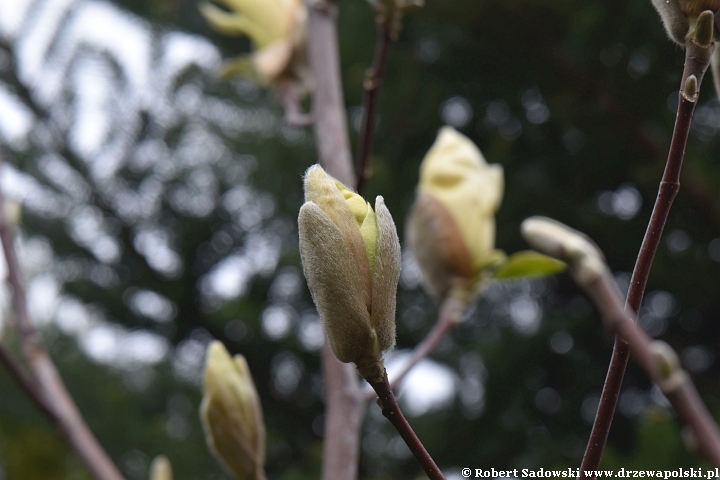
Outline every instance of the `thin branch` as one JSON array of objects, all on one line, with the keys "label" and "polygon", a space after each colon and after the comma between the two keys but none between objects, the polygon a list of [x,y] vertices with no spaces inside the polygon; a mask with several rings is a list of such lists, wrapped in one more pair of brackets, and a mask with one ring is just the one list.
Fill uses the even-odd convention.
[{"label": "thin branch", "polygon": [[313,114],[315,136],[320,163],[328,173],[346,185],[355,185],[355,180],[347,130],[347,121],[341,81],[336,20],[337,8],[334,2],[326,0],[308,0],[308,57],[315,85],[314,89],[312,110]]},{"label": "thin branch", "polygon": [[[669,362],[666,355],[659,359],[657,351],[653,346],[668,346],[663,342],[655,341],[641,329],[624,308],[621,295],[610,273],[607,269],[602,276],[587,284],[586,290],[602,314],[606,328],[625,342],[641,367],[656,381],[676,412],[680,420],[692,434],[692,442],[700,454],[715,466],[720,468],[720,430],[700,398],[687,373],[676,366],[677,357],[673,351]],[[659,367],[660,361],[670,365],[669,372],[663,373],[663,368]]]},{"label": "thin branch", "polygon": [[[308,0],[308,56],[315,83],[313,102],[314,129],[320,163],[328,173],[347,185],[355,185],[355,181],[347,132],[347,123],[341,85],[336,21],[337,9],[334,3],[320,0]],[[322,480],[356,480],[358,471],[360,435],[360,428],[364,412],[364,404],[355,368],[351,365],[340,363],[325,342],[322,358],[326,400],[326,416],[323,449]]]},{"label": "thin branch", "polygon": [[363,106],[358,155],[357,180],[356,190],[361,193],[367,181],[371,175],[371,164],[370,160],[374,139],[376,104],[378,94],[386,68],[389,51],[397,38],[396,22],[379,13],[377,24],[377,39],[372,67],[367,71],[363,85],[364,91]]},{"label": "thin branch", "polygon": [[322,351],[323,369],[323,376],[325,384],[326,405],[323,450],[322,479],[327,480],[341,479],[354,480],[358,474],[360,431],[365,411],[357,373],[353,365],[342,363],[336,358],[326,341]]},{"label": "thin branch", "polygon": [[713,464],[720,467],[720,430],[698,396],[687,373],[681,369],[677,354],[664,342],[654,340],[638,326],[632,313],[627,310],[620,292],[600,250],[587,236],[551,219],[540,217],[533,217],[525,220],[521,226],[521,231],[525,239],[538,250],[566,262],[577,284],[584,288],[601,313],[605,327],[627,345],[637,362],[658,385],[670,402],[690,435],[689,449],[696,449]]},{"label": "thin branch", "polygon": [[4,197],[0,191],[0,237],[8,271],[7,281],[12,289],[15,322],[25,359],[34,376],[41,393],[37,398],[43,398],[45,405],[65,437],[95,478],[102,480],[123,480],[122,476],[87,426],[44,346],[39,334],[31,323],[27,309],[27,300],[23,283],[21,279],[19,263],[15,250],[13,228],[4,217]]},{"label": "thin branch", "polygon": [[27,374],[21,366],[12,355],[4,346],[0,344],[0,363],[2,363],[11,376],[33,402],[37,408],[43,412],[51,421],[54,421],[54,416],[51,408],[48,404],[37,384]]},{"label": "thin branch", "polygon": [[[696,105],[701,82],[710,60],[714,46],[712,39],[712,21],[710,21],[710,36],[706,32],[699,32],[706,38],[689,37],[686,43],[686,58],[679,96],[678,110],[668,158],[651,217],[635,264],[625,305],[626,310],[631,316],[635,317],[641,305],[650,271],[673,201],[679,189],[680,174],[693,113]],[[579,478],[584,478],[584,472],[597,470],[599,466],[612,422],[629,356],[629,348],[620,340],[616,339],[608,371],[585,454],[581,465]],[[709,14],[713,18],[712,12],[704,12]]]},{"label": "thin branch", "polygon": [[[410,357],[402,368],[393,378],[390,387],[393,391],[397,390],[406,376],[421,360],[429,355],[437,346],[447,332],[454,326],[460,322],[468,306],[468,295],[458,295],[451,295],[443,302],[438,319],[433,327],[424,339],[414,348]],[[365,396],[366,403],[373,400],[378,397],[372,392],[368,392]]]},{"label": "thin branch", "polygon": [[366,379],[377,394],[382,413],[394,426],[422,467],[428,476],[430,480],[445,480],[445,478],[405,418],[398,404],[388,381],[387,375],[385,373],[382,378],[370,378]]}]

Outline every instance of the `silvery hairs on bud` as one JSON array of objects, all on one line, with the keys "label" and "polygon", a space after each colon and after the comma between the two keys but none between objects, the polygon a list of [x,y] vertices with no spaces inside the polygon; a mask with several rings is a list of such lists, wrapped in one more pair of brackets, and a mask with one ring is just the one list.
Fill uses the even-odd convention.
[{"label": "silvery hairs on bud", "polygon": [[328,175],[317,165],[308,170],[305,179],[306,203],[301,207],[298,219],[301,258],[308,286],[324,326],[330,346],[338,359],[345,363],[354,362],[363,376],[370,371],[377,373],[382,360],[382,353],[392,347],[395,341],[395,298],[400,268],[400,247],[394,222],[381,196],[376,198],[374,215],[376,222],[376,247],[374,257],[374,269],[370,267],[368,252],[356,218],[348,203],[349,198],[356,204],[361,200],[357,195]]},{"label": "silvery hairs on bud", "polygon": [[682,10],[678,0],[652,0],[652,4],[658,12],[660,16],[667,33],[671,40],[682,46],[685,44],[685,38],[689,29],[689,23],[685,14]]}]

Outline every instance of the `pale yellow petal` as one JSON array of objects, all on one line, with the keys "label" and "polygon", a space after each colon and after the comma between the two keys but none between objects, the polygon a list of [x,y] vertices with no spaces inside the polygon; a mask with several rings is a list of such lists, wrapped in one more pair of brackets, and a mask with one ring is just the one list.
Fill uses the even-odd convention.
[{"label": "pale yellow petal", "polygon": [[419,192],[431,195],[444,205],[455,220],[473,260],[473,266],[476,271],[487,263],[487,255],[494,249],[495,233],[494,215],[499,208],[503,196],[504,184],[502,167],[498,165],[488,165],[481,153],[474,143],[451,127],[442,127],[436,141],[426,155],[421,165]]},{"label": "pale yellow petal", "polygon": [[372,275],[374,271],[376,262],[376,254],[378,243],[378,230],[376,217],[375,213],[368,203],[366,204],[367,212],[360,227],[360,230],[365,246],[371,274]]},{"label": "pale yellow petal", "polygon": [[275,81],[285,73],[288,69],[292,54],[293,47],[291,43],[282,39],[273,43],[263,48],[258,50],[252,55],[253,63],[258,74],[268,83]]},{"label": "pale yellow petal", "polygon": [[257,29],[257,25],[253,23],[246,17],[233,13],[225,11],[208,2],[203,2],[198,8],[205,19],[213,29],[224,35],[246,35],[252,38],[260,33]]}]

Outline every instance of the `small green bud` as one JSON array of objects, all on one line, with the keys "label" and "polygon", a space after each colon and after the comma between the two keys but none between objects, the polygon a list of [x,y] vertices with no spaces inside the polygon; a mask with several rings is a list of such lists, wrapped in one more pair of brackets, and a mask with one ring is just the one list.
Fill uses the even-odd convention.
[{"label": "small green bud", "polygon": [[361,197],[327,174],[321,167],[316,165],[308,170],[305,177],[305,203],[300,210],[298,221],[301,259],[308,285],[322,321],[333,353],[343,362],[356,364],[360,374],[366,378],[382,376],[382,354],[395,343],[395,298],[400,269],[400,247],[394,222],[381,197],[377,197],[374,210]]},{"label": "small green bud", "polygon": [[265,458],[265,431],[260,402],[247,363],[242,355],[236,355],[233,359],[220,341],[212,341],[208,347],[203,392],[203,398],[200,408],[201,419],[208,446],[221,465],[231,474],[242,480],[266,480],[263,467]]},{"label": "small green bud", "polygon": [[696,43],[702,46],[708,46],[713,42],[714,36],[713,28],[714,18],[713,11],[705,10],[697,17],[694,34]]},{"label": "small green bud", "polygon": [[697,79],[695,75],[689,75],[685,83],[684,91],[685,95],[691,99],[697,95],[697,89],[698,85],[697,83]]}]

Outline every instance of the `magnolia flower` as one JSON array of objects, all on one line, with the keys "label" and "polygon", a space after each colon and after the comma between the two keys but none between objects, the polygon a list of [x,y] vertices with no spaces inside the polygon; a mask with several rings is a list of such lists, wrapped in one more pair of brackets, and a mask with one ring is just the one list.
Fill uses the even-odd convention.
[{"label": "magnolia flower", "polygon": [[204,384],[204,394],[200,409],[200,413],[207,444],[212,452],[227,471],[241,480],[266,480],[263,467],[265,456],[265,433],[260,402],[247,364],[243,355],[236,355],[233,359],[220,341],[214,341],[208,346]]},{"label": "magnolia flower", "polygon": [[276,86],[282,90],[293,87],[307,93],[309,77],[304,64],[305,47],[306,11],[303,0],[212,0],[229,9],[228,12],[208,2],[200,4],[200,11],[214,29],[226,35],[245,35],[249,37],[257,50],[248,57],[244,56],[228,63],[224,69],[224,75],[241,74],[254,76],[260,83]]},{"label": "magnolia flower", "polygon": [[435,142],[424,158],[420,168],[420,178],[416,200],[410,213],[406,230],[409,244],[417,259],[423,274],[423,283],[428,292],[443,298],[453,286],[472,286],[483,269],[493,266],[504,257],[502,252],[495,250],[495,214],[501,203],[504,188],[503,169],[498,165],[488,165],[478,148],[466,137],[447,125],[441,129]]},{"label": "magnolia flower", "polygon": [[305,177],[305,204],[301,207],[298,220],[301,259],[308,285],[324,326],[332,351],[341,362],[355,362],[360,374],[366,378],[383,376],[382,354],[395,344],[395,298],[400,269],[400,247],[395,225],[382,197],[376,197],[375,210],[358,195],[330,176],[316,164],[308,170]]}]

